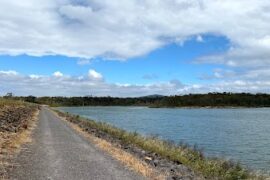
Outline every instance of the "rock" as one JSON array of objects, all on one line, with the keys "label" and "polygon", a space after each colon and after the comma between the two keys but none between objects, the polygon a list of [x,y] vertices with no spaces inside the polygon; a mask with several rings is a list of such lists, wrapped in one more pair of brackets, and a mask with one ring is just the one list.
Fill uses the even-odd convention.
[{"label": "rock", "polygon": [[145,156],[144,159],[148,161],[152,161],[152,158],[147,156]]},{"label": "rock", "polygon": [[159,160],[155,159],[153,162],[153,163],[155,167],[158,166],[159,162]]},{"label": "rock", "polygon": [[178,165],[182,164],[183,163],[178,160],[177,160],[173,162],[176,163]]}]

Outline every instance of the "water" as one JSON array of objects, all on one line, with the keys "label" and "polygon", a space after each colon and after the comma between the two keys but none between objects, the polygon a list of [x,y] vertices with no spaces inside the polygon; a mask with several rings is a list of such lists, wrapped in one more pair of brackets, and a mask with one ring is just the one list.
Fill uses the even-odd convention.
[{"label": "water", "polygon": [[196,144],[200,149],[201,147],[208,156],[217,156],[238,161],[250,168],[258,170],[266,171],[270,170],[270,108],[216,109],[189,109],[167,108],[158,108],[158,109],[143,107],[62,107],[58,109],[99,121],[106,122],[129,131],[136,131],[145,135],[157,135],[161,138],[178,142],[184,142],[192,145]]}]

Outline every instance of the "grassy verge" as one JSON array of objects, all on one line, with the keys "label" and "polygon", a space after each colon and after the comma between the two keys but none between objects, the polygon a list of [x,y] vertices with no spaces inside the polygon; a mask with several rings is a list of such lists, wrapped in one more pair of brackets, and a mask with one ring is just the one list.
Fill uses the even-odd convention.
[{"label": "grassy verge", "polygon": [[131,144],[136,146],[144,150],[156,153],[160,156],[171,161],[180,163],[188,167],[197,173],[203,175],[207,179],[264,179],[264,177],[256,175],[245,169],[238,163],[233,163],[233,162],[221,159],[213,159],[204,157],[201,151],[194,149],[187,147],[189,146],[178,145],[155,138],[142,136],[135,132],[131,133],[108,124],[87,119],[61,112],[56,110],[59,116],[66,117],[66,119],[71,122],[77,124],[81,127],[86,129],[88,128],[105,133],[116,139],[120,140],[123,144]]},{"label": "grassy verge", "polygon": [[9,99],[1,98],[0,96],[0,108],[6,106],[22,106],[26,105],[26,103],[22,101],[18,101]]}]

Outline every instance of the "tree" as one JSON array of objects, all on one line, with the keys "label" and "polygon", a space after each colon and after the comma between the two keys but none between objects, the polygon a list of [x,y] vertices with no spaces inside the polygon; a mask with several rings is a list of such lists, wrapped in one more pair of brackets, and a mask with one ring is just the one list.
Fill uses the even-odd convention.
[{"label": "tree", "polygon": [[33,103],[37,102],[36,101],[36,97],[34,96],[30,96],[32,95],[25,97],[25,101]]},{"label": "tree", "polygon": [[13,93],[9,92],[3,97],[9,99],[13,97]]}]

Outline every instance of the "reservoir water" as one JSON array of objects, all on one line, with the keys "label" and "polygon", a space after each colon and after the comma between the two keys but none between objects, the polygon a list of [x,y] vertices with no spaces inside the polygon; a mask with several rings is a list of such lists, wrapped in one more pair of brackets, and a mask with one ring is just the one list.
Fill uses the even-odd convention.
[{"label": "reservoir water", "polygon": [[216,156],[237,161],[248,167],[256,170],[260,170],[265,172],[270,170],[270,108],[247,108],[225,109],[205,109],[201,108],[195,109],[173,108],[162,108],[132,107],[110,107],[59,107],[60,110],[80,115],[84,117],[99,121],[106,122],[115,126],[131,131],[136,131],[144,135],[158,135],[161,139],[172,140],[177,143],[184,142],[193,145],[195,144],[202,149],[207,156],[216,157]]}]

